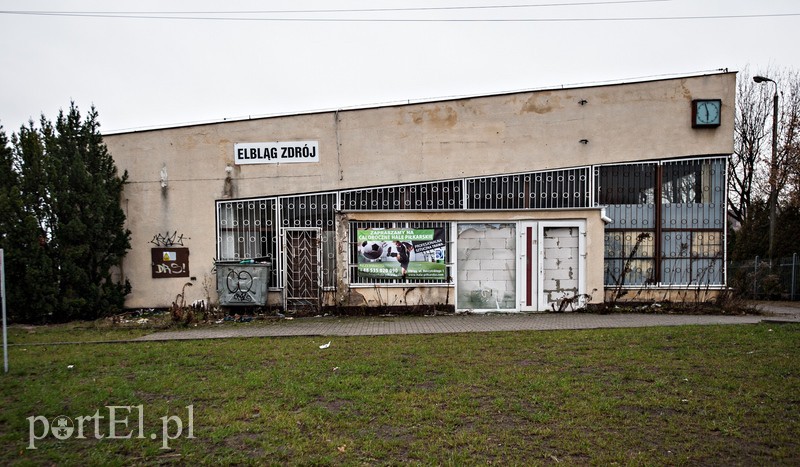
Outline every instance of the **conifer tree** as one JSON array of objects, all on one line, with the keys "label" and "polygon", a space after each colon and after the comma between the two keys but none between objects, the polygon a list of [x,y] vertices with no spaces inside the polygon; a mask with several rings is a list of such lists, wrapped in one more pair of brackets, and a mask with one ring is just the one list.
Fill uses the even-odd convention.
[{"label": "conifer tree", "polygon": [[130,233],[124,228],[125,216],[119,204],[127,173],[118,178],[115,165],[100,135],[96,109],[92,108],[83,122],[74,103],[67,114],[60,112],[54,130],[48,128],[44,136],[45,146],[53,168],[50,184],[52,188],[51,207],[54,220],[52,228],[52,244],[59,266],[60,277],[61,311],[67,318],[94,318],[104,312],[114,312],[121,308],[127,288],[112,278],[113,268],[118,267],[129,246]]},{"label": "conifer tree", "polygon": [[11,321],[18,322],[43,322],[52,317],[56,306],[57,289],[53,283],[53,264],[46,251],[45,239],[36,212],[39,199],[22,186],[26,182],[33,186],[37,185],[36,177],[32,175],[23,181],[20,164],[18,148],[24,147],[26,152],[33,155],[32,159],[39,163],[35,156],[42,151],[37,138],[23,128],[18,136],[13,136],[14,146],[10,148],[4,132],[0,131],[0,158],[2,162],[0,168],[0,248],[4,249],[8,314]]},{"label": "conifer tree", "polygon": [[115,278],[114,274],[130,246],[130,232],[124,227],[125,217],[120,205],[120,198],[128,174],[120,176],[99,132],[98,113],[92,108],[84,120],[73,102],[67,112],[61,111],[54,124],[42,116],[39,129],[31,122],[12,137],[14,166],[22,205],[18,231],[7,234],[17,261],[13,265],[13,285],[29,292],[19,297],[8,296],[13,303],[9,308],[26,310],[14,314],[22,321],[64,321],[76,319],[93,319],[121,310],[130,285]]}]

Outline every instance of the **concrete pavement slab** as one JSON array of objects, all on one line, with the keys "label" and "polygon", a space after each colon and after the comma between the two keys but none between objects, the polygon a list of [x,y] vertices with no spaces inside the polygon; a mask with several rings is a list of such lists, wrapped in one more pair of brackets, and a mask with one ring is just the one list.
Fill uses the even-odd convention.
[{"label": "concrete pavement slab", "polygon": [[547,314],[482,314],[400,317],[316,317],[266,322],[228,323],[193,329],[159,332],[140,337],[137,341],[153,341],[261,337],[310,336],[360,336],[489,332],[615,328],[628,328],[662,326],[729,324],[755,324],[761,322],[764,317],[751,315],[736,316],[718,315],[626,314],[553,313]]}]

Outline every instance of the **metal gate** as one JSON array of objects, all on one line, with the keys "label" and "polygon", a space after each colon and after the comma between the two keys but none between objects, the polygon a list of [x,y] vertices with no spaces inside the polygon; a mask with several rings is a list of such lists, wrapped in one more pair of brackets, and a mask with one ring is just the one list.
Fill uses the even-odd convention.
[{"label": "metal gate", "polygon": [[284,228],[282,232],[284,275],[284,291],[283,295],[285,311],[319,311],[321,307],[322,275],[321,228]]}]

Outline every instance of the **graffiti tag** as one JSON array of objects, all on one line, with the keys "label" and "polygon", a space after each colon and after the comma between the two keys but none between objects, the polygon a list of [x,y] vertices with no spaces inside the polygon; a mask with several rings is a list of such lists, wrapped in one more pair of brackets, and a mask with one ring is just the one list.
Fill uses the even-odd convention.
[{"label": "graffiti tag", "polygon": [[155,264],[156,269],[156,273],[161,274],[184,274],[186,271],[186,264],[170,263]]},{"label": "graffiti tag", "polygon": [[233,301],[246,302],[253,302],[255,301],[251,293],[251,291],[253,284],[253,276],[249,272],[244,270],[240,271],[235,271],[231,270],[226,277],[226,285],[228,290],[232,295]]},{"label": "graffiti tag", "polygon": [[178,235],[177,230],[171,234],[167,233],[163,235],[161,233],[157,233],[149,243],[151,243],[157,246],[166,247],[177,245],[184,246],[183,239],[189,240],[191,238],[186,237],[182,234]]}]

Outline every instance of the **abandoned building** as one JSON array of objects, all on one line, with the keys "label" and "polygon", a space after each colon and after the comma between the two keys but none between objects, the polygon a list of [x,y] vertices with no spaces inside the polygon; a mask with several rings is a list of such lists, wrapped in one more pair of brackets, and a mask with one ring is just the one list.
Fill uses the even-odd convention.
[{"label": "abandoned building", "polygon": [[712,291],[725,287],[726,165],[733,146],[736,73],[724,72],[599,85],[568,87],[341,110],[215,122],[103,135],[119,170],[129,174],[122,201],[133,245],[119,273],[133,285],[126,307],[168,307],[182,291],[187,303],[200,299],[231,306],[273,305],[288,310],[311,307],[448,305],[471,311],[545,311],[602,302],[609,291],[622,287],[636,296],[665,296],[698,287]]}]

